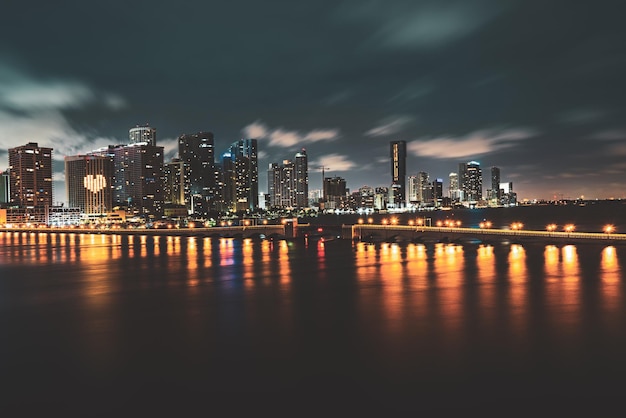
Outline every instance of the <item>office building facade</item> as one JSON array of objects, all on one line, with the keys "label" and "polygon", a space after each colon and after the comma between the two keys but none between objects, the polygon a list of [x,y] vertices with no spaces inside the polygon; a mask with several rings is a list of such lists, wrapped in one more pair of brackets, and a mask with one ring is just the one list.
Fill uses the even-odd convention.
[{"label": "office building facade", "polygon": [[392,207],[399,208],[406,206],[406,141],[392,141],[390,144],[391,172],[392,176],[391,190],[390,194],[393,200],[389,202]]},{"label": "office building facade", "polygon": [[52,159],[52,148],[39,147],[37,143],[31,143],[25,145],[9,149],[9,195],[10,204],[15,206],[28,208],[53,206]]},{"label": "office building facade", "polygon": [[85,214],[107,214],[113,209],[113,196],[114,166],[113,159],[107,156],[92,155],[65,156],[65,176],[67,200],[70,207],[75,207],[80,208],[81,212]]}]

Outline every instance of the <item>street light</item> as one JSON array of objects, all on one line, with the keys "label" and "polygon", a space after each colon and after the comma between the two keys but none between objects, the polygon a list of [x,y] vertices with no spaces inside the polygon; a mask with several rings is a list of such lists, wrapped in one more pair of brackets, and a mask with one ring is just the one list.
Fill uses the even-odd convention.
[{"label": "street light", "polygon": [[615,231],[615,229],[614,225],[609,224],[604,227],[604,231],[608,236]]},{"label": "street light", "polygon": [[575,226],[573,224],[569,224],[564,227],[565,232],[568,232],[568,238],[570,234],[573,230],[574,232]]}]

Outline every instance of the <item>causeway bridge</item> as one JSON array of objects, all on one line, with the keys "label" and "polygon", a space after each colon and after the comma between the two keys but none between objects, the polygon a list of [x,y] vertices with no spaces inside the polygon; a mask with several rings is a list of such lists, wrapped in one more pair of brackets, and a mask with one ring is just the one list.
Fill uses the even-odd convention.
[{"label": "causeway bridge", "polygon": [[174,228],[94,228],[86,227],[82,228],[78,227],[72,228],[40,227],[0,228],[0,232],[31,233],[66,233],[89,234],[116,235],[137,235],[158,236],[162,235],[171,236],[185,236],[227,238],[276,238],[281,239],[293,237],[294,230],[287,225],[230,226],[220,227]]},{"label": "causeway bridge", "polygon": [[543,231],[512,229],[470,228],[387,225],[358,224],[350,226],[344,226],[342,237],[348,238],[348,234],[353,240],[369,242],[399,242],[403,241],[412,242],[500,242],[505,241],[518,243],[531,242],[539,242],[560,244],[595,243],[626,244],[626,234],[577,232]]}]

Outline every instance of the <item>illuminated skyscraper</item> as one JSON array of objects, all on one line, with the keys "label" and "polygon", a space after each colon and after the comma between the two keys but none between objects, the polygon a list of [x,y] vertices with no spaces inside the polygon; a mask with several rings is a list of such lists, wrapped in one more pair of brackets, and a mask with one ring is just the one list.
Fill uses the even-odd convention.
[{"label": "illuminated skyscraper", "polygon": [[52,206],[53,200],[52,165],[52,148],[39,147],[37,143],[29,143],[25,145],[13,148],[8,150],[9,158],[10,188],[10,203],[22,207],[41,207]]},{"label": "illuminated skyscraper", "polygon": [[110,147],[109,152],[113,152],[115,173],[114,203],[127,206],[131,211],[140,216],[153,219],[161,217],[163,209],[163,167],[164,163],[163,148],[143,142],[124,146]]},{"label": "illuminated skyscraper", "polygon": [[231,210],[238,211],[253,210],[259,208],[258,199],[258,166],[257,143],[257,139],[242,139],[231,144],[229,151],[223,154],[222,158],[224,186],[228,191],[224,193],[224,197],[227,207]]},{"label": "illuminated skyscraper", "polygon": [[449,196],[452,202],[457,202],[461,200],[461,192],[459,186],[459,174],[453,172],[449,174]]},{"label": "illuminated skyscraper", "polygon": [[493,166],[495,167],[491,167],[491,186],[489,199],[499,202],[501,196],[500,181],[500,168]]},{"label": "illuminated skyscraper", "polygon": [[268,189],[270,197],[270,207],[287,208],[304,208],[308,207],[308,167],[306,151],[304,149],[295,155],[295,161],[284,160],[282,166],[275,163],[270,163],[268,171]]},{"label": "illuminated skyscraper", "polygon": [[10,175],[8,171],[0,172],[0,204],[7,204],[10,200]]},{"label": "illuminated skyscraper", "polygon": [[406,141],[394,141],[390,143],[391,171],[392,177],[391,192],[393,196],[393,201],[389,203],[397,208],[404,207],[406,203]]},{"label": "illuminated skyscraper", "polygon": [[82,213],[89,214],[105,214],[111,211],[113,204],[113,188],[114,166],[113,159],[107,156],[94,155],[65,156],[65,176],[67,200],[70,207],[77,207],[81,209]]},{"label": "illuminated skyscraper", "polygon": [[194,205],[193,212],[207,214],[209,210],[215,209],[217,197],[217,186],[219,179],[219,174],[216,174],[216,167],[214,159],[214,137],[212,132],[199,132],[194,134],[187,134],[181,135],[178,139],[178,150],[180,160],[185,163],[186,169],[185,175],[188,186],[186,190],[185,203],[190,210],[191,208],[191,201],[194,200]]},{"label": "illuminated skyscraper", "polygon": [[472,202],[476,202],[482,199],[482,173],[479,162],[473,161],[469,161],[471,162],[459,164],[459,175],[460,185],[462,192],[462,197],[463,201]]},{"label": "illuminated skyscraper", "polygon": [[148,125],[136,125],[136,127],[129,129],[129,144],[135,144],[144,142],[154,146],[156,146],[156,130]]},{"label": "illuminated skyscraper", "polygon": [[295,169],[296,191],[296,196],[295,203],[297,208],[304,208],[308,207],[308,160],[305,148],[295,155]]},{"label": "illuminated skyscraper", "polygon": [[186,162],[176,158],[164,165],[164,202],[169,204],[180,205],[186,205],[186,199],[189,195],[189,186],[186,174],[188,171]]}]

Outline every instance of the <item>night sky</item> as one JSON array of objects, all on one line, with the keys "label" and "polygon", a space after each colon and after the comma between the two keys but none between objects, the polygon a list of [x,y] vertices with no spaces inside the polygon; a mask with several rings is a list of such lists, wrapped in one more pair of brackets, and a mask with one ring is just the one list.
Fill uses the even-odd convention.
[{"label": "night sky", "polygon": [[501,167],[502,181],[512,181],[520,199],[564,197],[626,198],[626,26],[623,21],[626,9],[621,1],[412,0],[408,1],[168,1],[3,1],[0,13],[0,171],[8,168],[7,148],[34,142],[55,148],[55,201],[65,201],[63,157],[126,141],[129,127],[147,123],[157,129],[157,144],[166,148],[166,162],[176,155],[176,136],[203,130],[214,132],[218,154],[239,137],[259,138],[260,190],[265,192],[267,164],[291,158],[304,146],[309,156],[310,190],[321,187],[320,166],[328,167],[326,175],[345,177],[352,191],[363,185],[386,186],[390,185],[389,141],[407,140],[409,152],[407,175],[426,170],[432,179],[443,178],[447,188],[449,172],[457,170],[458,162],[480,161],[486,190],[489,186],[489,166]]}]

